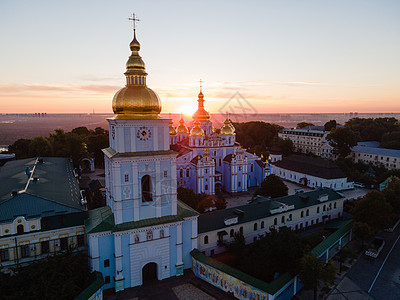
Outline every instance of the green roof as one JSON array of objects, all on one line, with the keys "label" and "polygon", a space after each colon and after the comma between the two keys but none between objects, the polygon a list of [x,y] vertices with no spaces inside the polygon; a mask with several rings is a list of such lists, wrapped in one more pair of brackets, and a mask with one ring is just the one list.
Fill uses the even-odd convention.
[{"label": "green roof", "polygon": [[355,220],[351,220],[347,221],[344,221],[344,222],[343,226],[338,229],[322,242],[315,247],[312,251],[312,254],[317,256],[321,256],[324,252],[337,242],[337,240],[341,237],[352,228],[354,221]]},{"label": "green roof", "polygon": [[[198,228],[199,233],[202,233],[224,228],[229,227],[225,225],[224,220],[230,217],[237,216],[234,210],[241,210],[245,213],[238,217],[238,223],[234,225],[250,222],[271,216],[270,210],[278,208],[280,203],[285,204],[289,206],[293,205],[295,210],[300,209],[319,204],[323,204],[343,198],[343,196],[337,192],[329,188],[320,188],[312,191],[271,199],[260,196],[256,196],[252,203],[236,207],[228,208],[223,210],[219,210],[203,214],[199,216],[199,221]],[[328,200],[324,202],[320,202],[318,198],[323,195],[328,195]],[[279,212],[273,215],[279,215]],[[291,211],[289,209],[286,213]]]},{"label": "green roof", "polygon": [[289,273],[285,273],[281,275],[273,281],[269,283],[263,281],[241,271],[230,266],[205,255],[197,249],[193,249],[190,253],[192,257],[201,262],[209,266],[213,267],[246,283],[251,285],[256,288],[273,295],[277,292],[287,283],[293,278]]},{"label": "green roof", "polygon": [[110,158],[131,157],[147,156],[168,155],[177,155],[177,152],[170,150],[149,151],[128,152],[121,153],[117,152],[113,149],[113,148],[109,147],[108,148],[102,149],[103,153],[108,157]]},{"label": "green roof", "polygon": [[[9,161],[0,168],[0,222],[5,222],[18,216],[25,216],[27,219],[40,216],[49,216],[57,214],[70,213],[84,211],[84,207],[80,203],[81,196],[78,183],[75,176],[70,158],[43,157],[40,161],[36,158],[30,158],[21,160]],[[36,177],[38,180],[31,180]],[[13,191],[17,194],[13,196]],[[26,170],[29,170],[28,176]]]},{"label": "green roof", "polygon": [[95,271],[96,278],[94,282],[92,283],[74,299],[77,300],[86,300],[90,298],[94,293],[102,287],[104,283],[102,275],[100,272]]},{"label": "green roof", "polygon": [[115,225],[114,220],[114,216],[109,206],[99,208],[89,211],[89,218],[85,221],[85,225],[86,233],[94,233],[108,231],[114,231],[112,232],[122,231],[164,224],[183,221],[185,217],[186,218],[199,215],[197,212],[185,204],[178,200],[177,203],[177,215],[173,215],[154,218],[143,219],[143,220],[127,222]]}]

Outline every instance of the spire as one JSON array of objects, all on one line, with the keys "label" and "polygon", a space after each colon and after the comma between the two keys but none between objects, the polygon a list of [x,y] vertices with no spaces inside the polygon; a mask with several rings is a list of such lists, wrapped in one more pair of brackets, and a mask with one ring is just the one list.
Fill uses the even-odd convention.
[{"label": "spire", "polygon": [[196,112],[194,113],[193,118],[193,119],[197,119],[203,122],[205,121],[209,121],[210,120],[210,116],[208,112],[204,109],[204,96],[202,92],[202,84],[203,82],[200,78],[200,91],[198,95],[198,108]]}]

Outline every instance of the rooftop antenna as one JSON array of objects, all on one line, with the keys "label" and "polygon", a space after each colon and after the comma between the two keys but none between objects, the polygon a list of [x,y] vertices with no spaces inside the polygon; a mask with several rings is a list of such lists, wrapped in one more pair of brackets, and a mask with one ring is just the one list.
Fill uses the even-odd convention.
[{"label": "rooftop antenna", "polygon": [[136,27],[136,23],[140,21],[136,16],[135,13],[132,13],[132,16],[127,19],[130,21],[132,21],[133,29],[133,30],[135,34]]}]

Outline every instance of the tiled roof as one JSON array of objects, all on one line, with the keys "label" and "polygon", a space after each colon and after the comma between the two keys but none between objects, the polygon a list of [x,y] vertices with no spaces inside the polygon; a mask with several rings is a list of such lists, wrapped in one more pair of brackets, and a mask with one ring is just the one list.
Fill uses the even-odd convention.
[{"label": "tiled roof", "polygon": [[103,152],[107,157],[112,158],[130,157],[141,156],[150,156],[175,154],[176,156],[176,152],[172,150],[168,150],[148,151],[128,152],[121,153],[117,152],[113,149],[113,148],[109,147],[101,150],[103,151]]},{"label": "tiled roof", "polygon": [[339,193],[329,188],[321,188],[323,189],[318,189],[308,192],[270,199],[260,196],[255,197],[252,203],[236,207],[229,208],[222,210],[218,210],[200,215],[198,221],[198,232],[203,233],[229,227],[225,225],[224,220],[229,217],[236,216],[235,211],[240,210],[244,212],[238,219],[238,224],[241,224],[265,218],[271,215],[270,210],[278,207],[277,204],[282,203],[289,206],[294,205],[294,210],[308,207],[320,203],[318,199],[321,195],[328,195],[328,200],[324,203],[337,200],[343,198]]},{"label": "tiled roof", "polygon": [[178,153],[177,156],[177,158],[187,154],[193,151],[189,148],[181,145],[179,144],[175,144],[177,145],[170,145],[170,149]]},{"label": "tiled roof", "polygon": [[287,157],[282,160],[271,163],[276,166],[284,169],[314,176],[326,179],[346,178],[346,176],[342,170],[335,164],[331,161],[326,159],[318,158],[307,156],[296,155],[292,155]]},{"label": "tiled roof", "polygon": [[231,162],[233,157],[235,156],[233,154],[229,154],[224,157],[223,161],[227,162]]},{"label": "tiled roof", "polygon": [[372,147],[360,145],[358,145],[350,149],[354,152],[356,152],[368,154],[382,156],[387,156],[400,158],[400,150],[391,149]]}]

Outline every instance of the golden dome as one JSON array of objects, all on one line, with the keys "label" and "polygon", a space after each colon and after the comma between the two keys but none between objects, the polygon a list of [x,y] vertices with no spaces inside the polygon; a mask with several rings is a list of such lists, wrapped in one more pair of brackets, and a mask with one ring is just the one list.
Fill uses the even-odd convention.
[{"label": "golden dome", "polygon": [[208,112],[204,109],[204,96],[201,90],[200,93],[198,95],[198,107],[197,111],[193,114],[193,119],[196,119],[200,121],[205,122],[210,120],[210,116]]},{"label": "golden dome", "polygon": [[150,119],[159,118],[159,114],[161,111],[161,102],[157,94],[152,90],[146,86],[146,78],[147,74],[145,71],[145,65],[139,54],[140,47],[140,43],[137,41],[135,31],[134,33],[134,38],[130,44],[130,48],[132,52],[126,64],[126,72],[124,73],[126,77],[126,86],[118,91],[115,95],[112,102],[112,108],[115,114],[116,114],[115,119]]},{"label": "golden dome", "polygon": [[203,129],[199,126],[200,124],[200,123],[197,119],[194,123],[195,126],[191,129],[190,134],[192,136],[204,136],[205,134]]},{"label": "golden dome", "polygon": [[169,135],[174,136],[177,134],[177,133],[174,127],[173,126],[173,122],[171,118],[171,121],[169,123]]},{"label": "golden dome", "polygon": [[221,129],[220,134],[223,135],[231,135],[235,134],[235,130],[233,126],[229,120],[230,119],[226,119],[224,122],[224,126]]},{"label": "golden dome", "polygon": [[177,132],[180,133],[187,133],[189,132],[188,128],[184,125],[184,121],[182,117],[180,118],[182,119],[178,122],[181,124],[177,127]]}]

